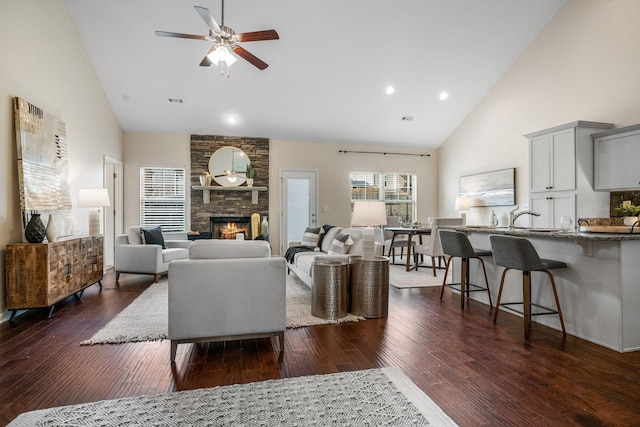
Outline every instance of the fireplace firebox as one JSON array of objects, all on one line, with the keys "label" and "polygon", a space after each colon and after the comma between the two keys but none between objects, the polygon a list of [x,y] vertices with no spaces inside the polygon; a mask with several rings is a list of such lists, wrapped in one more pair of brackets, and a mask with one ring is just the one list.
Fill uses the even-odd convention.
[{"label": "fireplace firebox", "polygon": [[244,239],[249,240],[254,239],[251,234],[250,217],[246,216],[242,217],[238,216],[225,216],[223,217],[210,217],[210,222],[212,237],[214,239],[237,239],[237,235],[240,234],[244,235]]}]

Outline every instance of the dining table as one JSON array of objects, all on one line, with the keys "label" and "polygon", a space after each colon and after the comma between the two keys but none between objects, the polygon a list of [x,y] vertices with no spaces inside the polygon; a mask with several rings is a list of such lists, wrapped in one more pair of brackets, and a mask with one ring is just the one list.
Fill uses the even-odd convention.
[{"label": "dining table", "polygon": [[422,244],[422,235],[431,235],[431,227],[386,227],[384,231],[389,231],[393,233],[387,256],[391,256],[395,239],[399,235],[406,235],[407,237],[406,271],[410,271],[417,267],[417,263],[411,266],[412,242],[414,236],[418,236],[419,240],[418,244]]}]

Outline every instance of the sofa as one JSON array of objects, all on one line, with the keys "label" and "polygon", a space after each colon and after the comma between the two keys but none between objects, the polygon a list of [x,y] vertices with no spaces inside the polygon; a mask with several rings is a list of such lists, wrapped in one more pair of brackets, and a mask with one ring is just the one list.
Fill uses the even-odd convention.
[{"label": "sofa", "polygon": [[[352,228],[332,227],[322,234],[320,244],[315,250],[296,253],[291,262],[287,262],[288,271],[293,273],[304,283],[311,289],[313,286],[313,267],[315,262],[321,260],[338,260],[348,262],[350,257],[355,256],[361,256],[363,251],[363,232],[362,228]],[[349,235],[353,243],[344,254],[329,254],[333,240],[341,234]],[[383,245],[376,241],[374,248],[374,255],[382,255]],[[299,246],[301,242],[291,242],[289,247]]]},{"label": "sofa", "polygon": [[168,337],[171,342],[170,360],[174,362],[178,344],[184,343],[225,341],[275,336],[279,337],[280,351],[284,351],[284,332],[286,328],[286,269],[284,257],[271,257],[270,243],[263,241],[216,240],[195,240],[190,247],[188,259],[172,261],[169,265],[168,279]]},{"label": "sofa", "polygon": [[155,276],[154,280],[157,283],[161,275],[167,273],[169,264],[173,260],[184,259],[188,257],[188,249],[192,242],[188,240],[165,240],[160,236],[157,244],[145,243],[143,236],[143,227],[139,226],[128,227],[125,234],[117,235],[115,239],[115,264],[116,282],[118,282],[121,273],[144,274],[151,274]]}]

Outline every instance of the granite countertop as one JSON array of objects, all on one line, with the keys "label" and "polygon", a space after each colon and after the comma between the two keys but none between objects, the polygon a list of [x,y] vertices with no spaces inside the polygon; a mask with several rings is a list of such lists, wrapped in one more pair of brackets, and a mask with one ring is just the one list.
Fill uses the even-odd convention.
[{"label": "granite countertop", "polygon": [[606,240],[610,241],[629,240],[640,240],[640,232],[628,233],[611,233],[571,232],[564,232],[560,229],[542,228],[521,228],[493,227],[486,225],[466,225],[464,226],[442,226],[441,228],[451,229],[461,231],[476,232],[492,234],[504,234],[525,237],[545,237],[557,239],[580,240]]}]

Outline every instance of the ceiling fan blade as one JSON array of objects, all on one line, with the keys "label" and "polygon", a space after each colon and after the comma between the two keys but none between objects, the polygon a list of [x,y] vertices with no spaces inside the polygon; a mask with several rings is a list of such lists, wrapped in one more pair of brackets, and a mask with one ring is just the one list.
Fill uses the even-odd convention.
[{"label": "ceiling fan blade", "polygon": [[198,6],[194,6],[194,8],[201,17],[205,22],[210,29],[216,34],[220,34],[222,31],[220,27],[211,14],[209,10],[203,7]]},{"label": "ceiling fan blade", "polygon": [[208,55],[211,53],[216,49],[217,49],[218,45],[214,45],[208,52],[203,59],[199,65],[202,66],[208,66],[212,65],[212,62]]},{"label": "ceiling fan blade", "polygon": [[238,41],[243,42],[262,41],[279,39],[279,36],[276,30],[268,30],[252,32],[243,33],[237,34]]},{"label": "ceiling fan blade", "polygon": [[233,46],[233,51],[239,56],[246,60],[261,70],[267,69],[268,65],[267,64],[240,46]]},{"label": "ceiling fan blade", "polygon": [[208,37],[204,36],[188,34],[170,32],[162,31],[155,31],[156,36],[166,37],[181,38],[191,39],[202,40],[208,40]]}]

